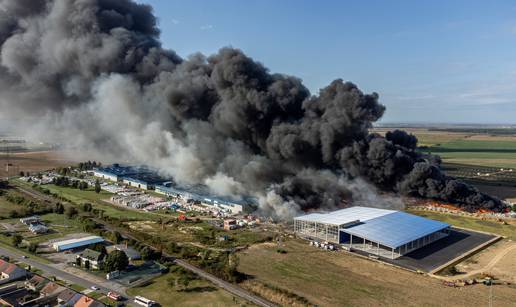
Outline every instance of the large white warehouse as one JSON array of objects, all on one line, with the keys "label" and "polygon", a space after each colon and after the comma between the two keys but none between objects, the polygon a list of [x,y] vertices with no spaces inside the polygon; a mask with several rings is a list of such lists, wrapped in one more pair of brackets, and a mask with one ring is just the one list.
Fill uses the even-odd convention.
[{"label": "large white warehouse", "polygon": [[97,236],[87,236],[89,237],[85,237],[77,239],[72,239],[56,242],[53,243],[53,248],[58,252],[70,249],[82,247],[87,246],[93,244],[104,242],[104,238]]},{"label": "large white warehouse", "polygon": [[356,249],[387,258],[394,259],[445,237],[449,235],[450,225],[445,223],[398,211],[356,206],[328,213],[314,213],[294,218],[294,228],[296,233],[303,237],[330,242],[347,246],[352,249]]}]

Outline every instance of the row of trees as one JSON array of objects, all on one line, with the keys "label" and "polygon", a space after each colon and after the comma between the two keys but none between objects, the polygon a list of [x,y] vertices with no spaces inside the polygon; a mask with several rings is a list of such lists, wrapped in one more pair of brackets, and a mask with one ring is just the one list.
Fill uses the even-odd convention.
[{"label": "row of trees", "polygon": [[77,167],[80,171],[84,171],[91,170],[96,167],[100,167],[101,165],[101,163],[100,162],[92,161],[88,161],[84,162],[80,162]]},{"label": "row of trees", "polygon": [[86,181],[78,180],[69,180],[71,179],[65,176],[63,176],[59,177],[53,178],[52,183],[57,186],[74,188],[82,190],[87,190],[89,186],[87,182]]}]

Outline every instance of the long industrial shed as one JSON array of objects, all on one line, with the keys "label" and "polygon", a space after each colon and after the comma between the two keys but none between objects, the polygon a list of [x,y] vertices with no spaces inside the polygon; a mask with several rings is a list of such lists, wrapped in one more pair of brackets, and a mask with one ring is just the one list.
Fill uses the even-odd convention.
[{"label": "long industrial shed", "polygon": [[425,218],[399,211],[356,206],[327,213],[314,213],[294,218],[294,229],[297,234],[308,239],[326,241],[387,258],[394,259],[445,237],[449,234],[450,228],[449,224]]}]

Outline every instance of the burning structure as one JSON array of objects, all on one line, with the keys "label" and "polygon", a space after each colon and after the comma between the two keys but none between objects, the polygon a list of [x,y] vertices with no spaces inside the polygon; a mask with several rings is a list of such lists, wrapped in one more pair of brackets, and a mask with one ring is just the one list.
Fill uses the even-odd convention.
[{"label": "burning structure", "polygon": [[185,59],[161,47],[156,19],[151,7],[131,0],[0,0],[0,106],[3,111],[33,124],[27,132],[26,125],[19,125],[20,133],[46,133],[38,138],[49,140],[49,136],[82,150],[94,148],[103,155],[146,164],[163,171],[183,184],[205,184],[216,195],[237,197],[249,193],[258,198],[263,213],[279,217],[292,216],[302,210],[321,208],[332,209],[340,206],[342,199],[355,200],[367,199],[375,189],[456,203],[468,210],[485,209],[500,211],[504,206],[500,200],[481,193],[476,189],[441,172],[438,158],[421,154],[416,150],[417,138],[402,131],[389,132],[385,137],[368,132],[373,123],[382,117],[385,110],[376,93],[365,94],[353,83],[336,80],[313,96],[298,78],[271,72],[238,49],[224,48],[208,58],[198,53]]}]

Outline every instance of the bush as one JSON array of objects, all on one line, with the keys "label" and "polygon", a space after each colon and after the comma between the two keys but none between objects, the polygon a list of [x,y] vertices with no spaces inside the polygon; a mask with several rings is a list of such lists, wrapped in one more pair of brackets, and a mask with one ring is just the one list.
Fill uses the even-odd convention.
[{"label": "bush", "polygon": [[23,239],[21,235],[17,234],[15,234],[11,239],[11,241],[12,245],[17,247],[22,243]]},{"label": "bush", "polygon": [[129,263],[128,257],[127,256],[123,251],[115,250],[114,250],[107,256],[105,261],[104,264],[104,270],[107,272],[118,271],[116,270],[121,271],[126,269]]}]

